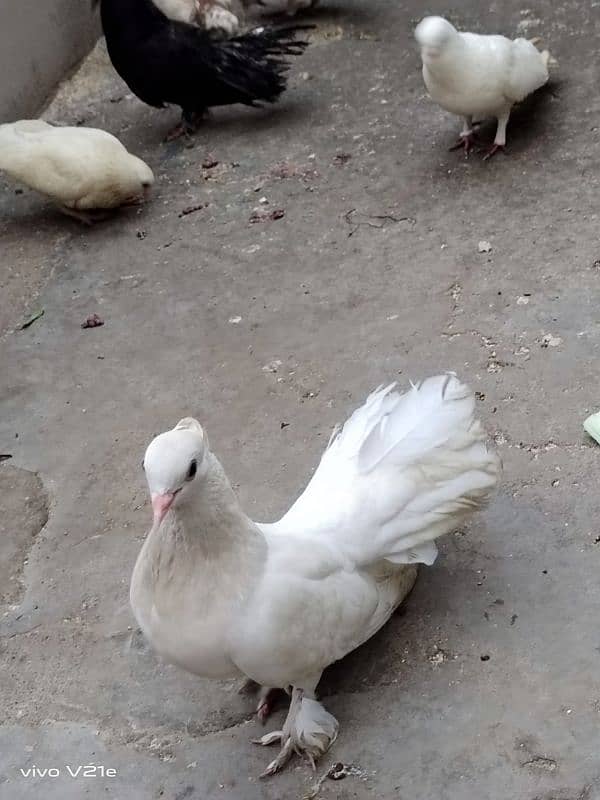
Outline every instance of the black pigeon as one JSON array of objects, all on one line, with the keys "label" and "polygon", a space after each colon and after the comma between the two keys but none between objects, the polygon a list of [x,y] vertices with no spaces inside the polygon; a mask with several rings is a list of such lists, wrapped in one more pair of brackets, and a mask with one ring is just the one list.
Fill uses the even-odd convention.
[{"label": "black pigeon", "polygon": [[181,106],[182,123],[177,132],[192,132],[209,107],[239,103],[252,106],[260,102],[275,102],[286,87],[285,74],[290,65],[284,56],[301,54],[309,42],[295,39],[296,32],[312,26],[289,26],[277,28],[258,28],[230,39],[215,39],[207,32],[189,24],[169,19],[149,0],[99,0],[102,23],[109,55],[116,70],[132,91],[144,102],[157,108],[170,104]]}]

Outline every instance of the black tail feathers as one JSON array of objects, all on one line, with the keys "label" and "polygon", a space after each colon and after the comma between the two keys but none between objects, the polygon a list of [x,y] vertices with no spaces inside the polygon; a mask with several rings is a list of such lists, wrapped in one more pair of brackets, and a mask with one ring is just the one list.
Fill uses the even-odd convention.
[{"label": "black tail feathers", "polygon": [[286,88],[286,74],[290,67],[290,61],[285,57],[301,55],[309,44],[308,40],[296,38],[297,33],[313,29],[314,25],[291,25],[283,27],[257,27],[241,35],[218,43],[222,56],[222,78],[228,83],[246,96],[245,102],[250,105],[255,105],[259,102],[274,102]]}]

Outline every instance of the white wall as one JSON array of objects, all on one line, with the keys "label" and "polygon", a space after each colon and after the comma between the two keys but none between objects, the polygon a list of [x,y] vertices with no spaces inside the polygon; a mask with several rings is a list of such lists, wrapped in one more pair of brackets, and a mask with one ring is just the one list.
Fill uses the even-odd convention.
[{"label": "white wall", "polygon": [[99,22],[98,13],[91,10],[91,0],[0,0],[0,122],[10,121],[35,115],[63,77],[86,55],[99,35]]}]

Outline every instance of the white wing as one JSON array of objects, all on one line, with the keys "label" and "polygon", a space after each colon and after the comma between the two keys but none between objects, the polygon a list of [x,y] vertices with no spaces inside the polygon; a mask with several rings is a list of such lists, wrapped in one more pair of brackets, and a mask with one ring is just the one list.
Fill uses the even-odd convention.
[{"label": "white wing", "polygon": [[267,533],[298,537],[324,537],[354,565],[369,565],[383,558],[396,563],[433,563],[437,552],[434,539],[455,529],[466,515],[482,505],[497,482],[500,468],[499,458],[486,447],[484,430],[474,416],[475,401],[472,392],[451,373],[427,379],[402,396],[394,390],[394,385],[377,389],[332,438],[313,477],[304,492],[278,523],[262,526]]}]

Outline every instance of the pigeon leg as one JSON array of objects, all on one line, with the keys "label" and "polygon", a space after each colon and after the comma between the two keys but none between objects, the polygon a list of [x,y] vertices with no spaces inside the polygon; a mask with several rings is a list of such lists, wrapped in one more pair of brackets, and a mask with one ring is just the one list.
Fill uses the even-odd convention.
[{"label": "pigeon leg", "polygon": [[284,692],[276,688],[261,686],[259,691],[258,702],[256,712],[259,720],[264,724],[266,720],[272,712],[277,702],[278,696]]},{"label": "pigeon leg", "polygon": [[465,115],[462,130],[459,136],[459,141],[449,149],[452,151],[462,148],[464,151],[465,155],[468,155],[471,149],[475,146],[476,138],[473,128],[472,117]]},{"label": "pigeon leg", "polygon": [[498,121],[496,135],[493,143],[484,156],[484,160],[488,160],[500,151],[505,151],[506,135],[506,129],[510,114],[510,109],[506,112],[498,116]]},{"label": "pigeon leg", "polygon": [[95,222],[99,222],[108,219],[111,215],[109,211],[99,210],[79,210],[62,205],[60,207],[61,212],[68,216],[77,220],[85,225],[92,226]]},{"label": "pigeon leg", "polygon": [[254,741],[265,746],[278,742],[281,744],[281,749],[277,756],[266,768],[261,777],[273,775],[285,765],[293,753],[305,754],[314,769],[315,760],[326,752],[336,739],[339,727],[336,719],[319,703],[315,700],[313,692],[294,687],[289,711],[282,730],[268,734]]},{"label": "pigeon leg", "polygon": [[206,110],[194,111],[182,110],[181,122],[168,132],[164,141],[167,142],[173,141],[183,136],[190,136],[196,133],[200,125],[206,114]]}]

